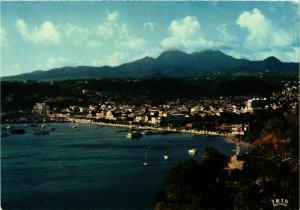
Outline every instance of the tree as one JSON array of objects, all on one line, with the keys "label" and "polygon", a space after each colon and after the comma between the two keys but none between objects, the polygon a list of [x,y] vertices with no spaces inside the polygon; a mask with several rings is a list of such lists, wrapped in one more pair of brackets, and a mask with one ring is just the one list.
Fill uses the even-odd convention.
[{"label": "tree", "polygon": [[167,172],[164,179],[164,182],[166,197],[159,202],[160,204],[157,209],[169,208],[174,209],[186,209],[190,210],[195,209],[223,209],[232,205],[231,199],[225,187],[225,178],[226,176],[224,170],[225,163],[227,163],[228,157],[219,153],[214,147],[210,147],[205,149],[203,156],[202,162],[194,160],[182,161],[177,163],[173,166]]}]

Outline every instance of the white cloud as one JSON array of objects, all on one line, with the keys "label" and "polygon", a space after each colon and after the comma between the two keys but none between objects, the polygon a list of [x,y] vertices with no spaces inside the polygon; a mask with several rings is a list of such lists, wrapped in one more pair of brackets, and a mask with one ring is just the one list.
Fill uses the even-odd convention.
[{"label": "white cloud", "polygon": [[241,50],[242,51],[238,51],[234,49],[226,50],[226,49],[221,51],[225,52],[224,53],[235,58],[240,59],[254,60],[256,59],[253,59],[253,55],[249,54],[249,52],[247,51],[248,53],[245,53],[245,52]]},{"label": "white cloud", "polygon": [[[291,4],[297,8],[295,8],[296,10],[299,18],[300,16],[300,1],[298,0],[293,0],[289,2],[291,3]],[[296,16],[297,18],[297,15]]]},{"label": "white cloud", "polygon": [[249,33],[247,37],[246,36],[246,40],[245,47],[252,49],[257,49],[261,50],[269,48],[284,47],[289,46],[293,41],[290,35],[285,31],[273,25],[272,22],[267,19],[261,12],[261,11],[256,8],[251,11],[252,12],[245,11],[239,16],[236,22],[241,28],[247,29]]},{"label": "white cloud", "polygon": [[9,42],[8,42],[6,30],[1,26],[0,35],[1,39],[0,44],[1,47],[8,48],[9,46]]},{"label": "white cloud", "polygon": [[68,58],[62,57],[49,57],[47,60],[45,65],[44,66],[40,66],[38,67],[46,70],[47,70],[55,68],[57,68],[69,65],[70,61]]},{"label": "white cloud", "polygon": [[118,51],[116,52],[111,55],[106,57],[107,64],[111,66],[115,66],[119,65],[128,61],[127,58],[128,60],[128,55],[127,53],[119,52]]},{"label": "white cloud", "polygon": [[[109,46],[112,47],[119,48],[134,49],[138,49],[145,45],[146,41],[144,39],[140,38],[133,37],[129,35],[129,32],[126,24],[119,21],[120,17],[119,13],[116,11],[111,12],[107,13],[106,20],[96,26],[96,33],[102,42],[97,41],[90,41],[87,46],[94,47],[102,47],[108,44],[109,43],[113,43],[113,46]],[[105,39],[103,40],[109,40],[109,42],[107,42],[101,40]]]},{"label": "white cloud", "polygon": [[97,26],[97,34],[101,36],[103,38],[107,38],[105,39],[111,38],[113,37],[115,29],[114,30],[114,26],[109,23],[104,23]]},{"label": "white cloud", "polygon": [[171,24],[168,29],[174,37],[175,36],[184,38],[193,36],[200,28],[200,24],[197,19],[197,18],[192,16],[188,16],[186,17],[180,21],[181,20],[173,20],[171,23]]},{"label": "white cloud", "polygon": [[106,65],[111,66],[117,66],[124,63],[129,61],[129,54],[122,52],[117,51],[117,52],[114,53],[98,60],[95,60],[91,61],[92,65],[95,66],[102,66]]},{"label": "white cloud", "polygon": [[16,26],[19,32],[25,40],[27,40],[37,44],[59,44],[61,40],[61,35],[57,28],[53,25],[51,21],[46,21],[39,26],[34,28],[30,30],[27,25],[23,19],[20,19],[16,21]]},{"label": "white cloud", "polygon": [[237,37],[236,36],[229,33],[228,30],[227,25],[225,24],[223,24],[218,27],[217,28],[219,39],[225,41],[228,45],[228,42],[231,42],[237,40]]},{"label": "white cloud", "polygon": [[97,41],[91,40],[87,42],[87,46],[93,48],[99,48],[103,47],[103,43],[101,41]]},{"label": "white cloud", "polygon": [[154,27],[156,26],[156,23],[152,22],[146,22],[148,23],[144,23],[143,27],[145,28],[143,29],[148,29],[152,31],[154,31]]},{"label": "white cloud", "polygon": [[111,12],[107,12],[107,16],[106,16],[108,21],[112,22],[116,22],[119,18],[120,16],[118,12],[117,11],[113,11]]},{"label": "white cloud", "polygon": [[123,40],[121,41],[116,44],[118,46],[122,48],[138,49],[144,46],[146,41],[144,39],[140,38],[136,39],[132,38],[127,38],[129,39]]},{"label": "white cloud", "polygon": [[116,11],[107,11],[106,14],[106,18],[101,23],[96,26],[96,34],[100,36],[102,37],[100,38],[108,39],[112,38],[118,31],[117,30],[119,27],[119,25],[118,21],[120,17],[119,13]]},{"label": "white cloud", "polygon": [[185,50],[189,52],[196,50],[197,50],[202,47],[205,48],[215,48],[220,46],[224,43],[215,41],[205,39],[205,38],[200,36],[200,24],[196,17],[191,16],[187,16],[181,20],[173,20],[168,28],[169,33],[170,32],[171,36],[164,39],[160,43],[162,47],[167,48],[179,48],[183,50]]},{"label": "white cloud", "polygon": [[16,75],[24,73],[24,72],[21,65],[18,63],[16,63],[12,65],[5,69],[5,71],[3,71],[3,68],[1,63],[0,76],[5,76]]},{"label": "white cloud", "polygon": [[68,23],[63,27],[63,28],[66,38],[72,43],[76,46],[78,46],[85,42],[87,42],[88,38],[91,33],[88,28],[82,28],[76,25],[75,25]]},{"label": "white cloud", "polygon": [[142,54],[139,54],[132,59],[132,61],[139,60],[137,59],[141,59],[147,56],[150,57],[155,58],[159,56],[163,51],[164,50],[163,48],[158,46],[159,47],[155,47],[147,50]]}]

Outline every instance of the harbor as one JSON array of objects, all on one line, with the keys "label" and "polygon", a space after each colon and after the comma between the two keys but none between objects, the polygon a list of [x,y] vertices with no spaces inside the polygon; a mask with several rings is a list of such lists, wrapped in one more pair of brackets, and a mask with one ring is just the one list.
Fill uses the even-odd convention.
[{"label": "harbor", "polygon": [[[26,132],[21,135],[10,135],[2,139],[2,205],[14,208],[21,208],[25,206],[32,209],[55,208],[59,206],[66,209],[72,209],[80,207],[104,209],[153,209],[153,197],[160,186],[164,172],[170,168],[176,161],[192,159],[199,160],[205,147],[213,146],[226,154],[230,155],[235,145],[225,142],[223,137],[210,137],[198,135],[185,135],[179,132],[166,135],[144,135],[139,141],[132,141],[126,137],[127,132],[118,132],[121,127],[104,126],[81,124],[76,125],[79,130],[70,127],[71,123],[54,123],[50,126],[56,129],[47,135],[36,135],[31,132],[33,128],[29,126],[25,127]],[[197,148],[197,154],[190,156],[187,151],[192,148]],[[143,167],[147,150],[147,163],[152,164],[148,167]],[[170,159],[166,161],[164,157],[166,146]]]}]

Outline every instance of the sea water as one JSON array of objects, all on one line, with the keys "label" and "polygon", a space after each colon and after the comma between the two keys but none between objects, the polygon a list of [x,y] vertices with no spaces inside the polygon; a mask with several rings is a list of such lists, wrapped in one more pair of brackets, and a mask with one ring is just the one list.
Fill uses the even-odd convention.
[{"label": "sea water", "polygon": [[[139,139],[129,139],[125,137],[127,133],[125,128],[90,125],[79,125],[75,128],[70,127],[70,123],[57,123],[49,125],[56,129],[48,135],[37,135],[32,133],[32,128],[28,126],[23,126],[26,130],[26,134],[9,136],[1,138],[1,209],[137,209],[153,209],[154,205],[153,200],[155,194],[161,187],[164,174],[175,162],[181,160],[196,159],[200,160],[205,147],[212,146],[225,154],[230,155],[235,146],[226,142],[222,137],[211,137],[196,135],[190,135],[178,133],[172,134],[146,135]],[[188,149],[197,148],[199,152],[194,156],[188,155]],[[148,167],[142,166],[147,151],[147,162],[152,164]],[[163,156],[166,151],[169,155],[170,160],[164,160]]]}]

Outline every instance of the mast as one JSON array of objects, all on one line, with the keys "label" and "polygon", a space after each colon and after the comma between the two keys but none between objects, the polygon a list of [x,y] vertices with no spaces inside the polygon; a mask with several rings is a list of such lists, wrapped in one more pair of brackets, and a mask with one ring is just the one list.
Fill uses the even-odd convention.
[{"label": "mast", "polygon": [[[248,134],[247,133],[248,137],[249,137],[250,133],[250,124],[248,121],[248,132],[247,130]],[[249,144],[249,138],[248,139],[247,150],[246,154],[249,154],[249,146],[250,142]]]},{"label": "mast", "polygon": [[146,159],[147,161],[147,150],[145,156],[145,161],[143,162],[147,163]]}]

